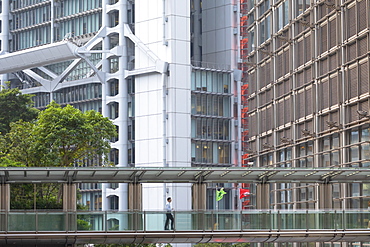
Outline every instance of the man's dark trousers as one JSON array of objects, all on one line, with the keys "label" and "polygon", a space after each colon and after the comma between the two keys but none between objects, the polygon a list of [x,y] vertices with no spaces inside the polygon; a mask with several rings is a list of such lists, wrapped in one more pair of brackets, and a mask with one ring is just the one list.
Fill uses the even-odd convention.
[{"label": "man's dark trousers", "polygon": [[172,214],[170,213],[166,213],[166,219],[165,226],[165,230],[169,230],[169,222],[171,219],[171,230],[174,230],[174,218]]}]

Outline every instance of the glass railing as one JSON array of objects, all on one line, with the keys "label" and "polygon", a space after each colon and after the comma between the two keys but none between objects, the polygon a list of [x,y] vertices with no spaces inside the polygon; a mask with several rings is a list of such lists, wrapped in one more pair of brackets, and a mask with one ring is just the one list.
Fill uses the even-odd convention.
[{"label": "glass railing", "polygon": [[[336,230],[365,229],[369,228],[370,211],[353,210],[337,211],[332,210],[324,211],[307,210],[305,211],[272,211],[247,210],[243,211],[177,211],[173,212],[175,220],[175,231],[269,231],[292,230]],[[166,212],[160,211],[101,211],[97,212],[83,211],[72,212],[46,211],[11,211],[7,212],[0,212],[0,231],[11,232],[31,232],[54,231],[58,232],[93,231],[105,232],[122,231],[164,231],[164,226],[166,218]]]}]

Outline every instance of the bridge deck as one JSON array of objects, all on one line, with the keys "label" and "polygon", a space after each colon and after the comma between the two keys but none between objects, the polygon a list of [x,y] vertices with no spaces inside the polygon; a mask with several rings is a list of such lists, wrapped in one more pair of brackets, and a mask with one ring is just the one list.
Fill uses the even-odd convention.
[{"label": "bridge deck", "polygon": [[165,212],[161,211],[119,212],[92,212],[20,211],[0,212],[0,246],[6,246],[11,243],[20,246],[24,243],[41,246],[45,244],[52,244],[56,247],[60,244],[103,243],[173,243],[242,242],[331,242],[344,241],[348,242],[357,241],[370,242],[370,233],[369,224],[370,212],[357,210],[349,211],[261,211],[248,210],[244,211],[184,211],[174,212],[175,220],[175,230],[164,231]]}]

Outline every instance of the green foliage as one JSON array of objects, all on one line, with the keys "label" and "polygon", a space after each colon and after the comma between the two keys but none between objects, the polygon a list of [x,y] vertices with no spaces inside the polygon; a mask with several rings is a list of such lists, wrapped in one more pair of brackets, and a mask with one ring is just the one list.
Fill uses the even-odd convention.
[{"label": "green foliage", "polygon": [[15,162],[24,166],[35,166],[39,161],[39,155],[36,155],[35,150],[37,147],[35,136],[33,135],[34,123],[29,122],[25,122],[21,120],[10,124],[11,129],[9,133],[6,134],[4,138],[7,143],[7,148],[6,146],[5,152],[7,153],[7,157]]},{"label": "green foliage", "polygon": [[61,192],[61,184],[51,183],[49,184],[15,184],[11,185],[11,190],[10,197],[11,195],[10,206],[11,209],[35,209],[35,205],[37,209],[62,209]]},{"label": "green foliage", "polygon": [[[11,128],[10,132],[5,135],[3,142],[4,149],[0,157],[7,155],[9,160],[20,163],[25,166],[46,167],[50,167],[54,166],[61,167],[65,167],[70,166],[80,160],[89,159],[101,160],[101,157],[107,157],[110,150],[110,145],[109,140],[117,135],[116,128],[108,118],[103,117],[100,113],[93,110],[85,112],[84,113],[77,109],[69,105],[63,108],[53,101],[45,110],[40,112],[35,122],[25,122],[21,120],[10,124]],[[2,145],[0,139],[0,147]]]},{"label": "green foliage", "polygon": [[78,215],[77,222],[77,229],[80,231],[87,230],[91,230],[91,225],[88,221],[87,217],[83,215]]},{"label": "green foliage", "polygon": [[21,162],[14,161],[9,153],[9,149],[7,140],[6,139],[3,135],[0,135],[0,167],[16,167],[23,166]]},{"label": "green foliage", "polygon": [[[83,113],[69,105],[63,108],[53,101],[44,111],[39,112],[38,116],[34,121],[30,122],[17,118],[17,122],[9,122],[9,131],[4,135],[0,135],[0,167],[22,166],[31,167],[71,166],[78,161],[85,159],[94,159],[98,161],[102,161],[101,156],[107,156],[110,150],[110,145],[109,140],[117,135],[115,127],[109,119],[104,117],[99,113],[95,111],[88,111]],[[36,209],[62,209],[61,190],[60,184],[45,184],[39,185],[35,188],[30,184],[16,184],[11,186],[11,209],[34,209],[36,205]],[[81,220],[79,223],[82,228],[90,227],[87,221]]]},{"label": "green foliage", "polygon": [[85,158],[98,158],[109,153],[110,147],[109,139],[117,135],[115,127],[109,119],[104,117],[98,112],[92,110],[84,113],[77,109],[69,105],[65,107],[61,107],[53,101],[47,108],[39,114],[34,130],[34,135],[36,138],[37,152],[43,154],[40,158],[42,166],[70,166],[77,160]]},{"label": "green foliage", "polygon": [[[48,183],[46,184],[12,184],[10,188],[11,192],[10,194],[11,198],[10,203],[11,201],[10,208],[13,209],[25,210],[32,209],[51,209],[63,209],[62,200],[62,185],[55,183]],[[77,221],[79,229],[83,230],[87,230],[91,227],[87,219],[82,216],[78,216],[80,221]],[[88,210],[88,206],[86,205],[77,204],[77,210]],[[77,191],[77,197],[80,197],[81,195],[79,191]]]},{"label": "green foliage", "polygon": [[32,95],[25,95],[21,93],[19,89],[15,88],[13,89],[9,89],[3,88],[0,92],[0,132],[3,136],[10,131],[10,123],[15,122],[19,120],[28,121],[28,122],[33,120],[37,117],[38,111],[36,108],[33,108],[33,102],[31,99]]}]

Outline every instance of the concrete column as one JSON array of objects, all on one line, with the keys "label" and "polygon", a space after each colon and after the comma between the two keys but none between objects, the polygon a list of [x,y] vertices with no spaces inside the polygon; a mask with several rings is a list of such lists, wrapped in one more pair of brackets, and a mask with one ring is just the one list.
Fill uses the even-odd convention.
[{"label": "concrete column", "polygon": [[203,183],[192,184],[192,209],[195,210],[205,210],[206,208],[206,185],[207,184]]},{"label": "concrete column", "polygon": [[[0,210],[4,212],[8,212],[10,209],[10,186],[9,184],[1,183],[0,186]],[[6,214],[0,214],[0,231],[6,231],[7,227],[7,218]]]},{"label": "concrete column", "polygon": [[[124,24],[128,24],[128,18],[127,14],[129,1],[125,0],[126,1],[119,1],[119,31],[120,29],[119,38],[119,45],[121,48],[122,56],[119,57],[119,70],[118,74],[119,84],[119,94],[117,98],[119,105],[119,118],[114,120],[115,125],[119,126],[119,142],[118,140],[119,158],[118,167],[128,167],[128,148],[129,144],[128,137],[128,126],[129,122],[128,115],[128,81],[125,77],[125,72],[128,68],[128,53],[127,40],[124,34]],[[119,186],[120,193],[119,196],[119,210],[125,210],[129,209],[128,202],[128,185],[125,183],[121,183]]]},{"label": "concrete column", "polygon": [[[2,11],[0,14],[1,25],[0,40],[1,41],[0,52],[9,52],[9,25],[10,4],[9,0],[3,0],[1,4]],[[0,75],[0,84],[1,86],[5,86],[5,82],[9,81],[8,80],[8,74],[2,74],[4,75]],[[0,91],[2,90],[0,87]]]},{"label": "concrete column", "polygon": [[76,184],[69,183],[67,184],[63,184],[63,211],[65,211],[67,216],[66,217],[66,222],[67,228],[69,231],[73,231],[77,230],[77,218],[76,211],[77,207],[76,196]]},{"label": "concrete column", "polygon": [[134,211],[132,215],[129,215],[128,221],[128,225],[131,226],[133,230],[138,230],[142,229],[143,215],[138,212],[135,212],[136,211],[142,211],[142,184],[138,183],[132,183],[128,184],[128,192],[130,196],[128,196],[128,209]]},{"label": "concrete column", "polygon": [[319,184],[318,193],[319,193],[318,197],[319,201],[319,209],[331,209],[333,208],[332,193],[333,188],[332,185],[333,184],[327,183],[324,184]]},{"label": "concrete column", "polygon": [[[318,191],[319,195],[318,196],[319,205],[318,205],[320,210],[327,209],[331,209],[333,208],[332,193],[332,184],[330,183],[326,183],[322,184],[319,184]],[[323,227],[325,227],[325,229],[328,229],[332,227],[331,220],[332,222],[331,216],[329,213],[324,211],[325,212],[323,216]]]},{"label": "concrete column", "polygon": [[142,184],[138,183],[130,183],[128,186],[129,195],[131,195],[128,198],[128,208],[129,210],[133,210],[142,211]]},{"label": "concrete column", "polygon": [[10,27],[9,23],[10,7],[10,1],[8,0],[3,0],[1,4],[2,10],[0,14],[1,26],[0,38],[1,44],[0,51],[9,52],[9,39]]},{"label": "concrete column", "polygon": [[0,184],[0,210],[3,211],[9,211],[10,209],[10,185],[8,184]]},{"label": "concrete column", "polygon": [[76,184],[63,184],[63,211],[76,211],[77,207],[76,194]]},{"label": "concrete column", "polygon": [[261,184],[257,184],[256,199],[256,209],[270,209],[270,185],[267,183],[259,183]]},{"label": "concrete column", "polygon": [[[107,88],[106,76],[104,76],[105,81],[102,84],[102,114],[105,118],[110,116],[109,111],[110,111],[107,105],[107,95],[109,91]],[[102,0],[102,21],[102,26],[104,27],[108,27],[109,25],[109,15],[105,13],[107,13],[107,6],[109,6],[109,1],[107,0]],[[102,209],[103,211],[108,209],[109,205],[107,193],[107,188],[109,188],[109,184],[103,183],[102,186]],[[107,53],[102,53],[102,72],[105,73],[109,73],[109,61],[107,58]],[[109,37],[104,37],[102,43],[102,50],[109,50],[110,45],[109,44]]]},{"label": "concrete column", "polygon": [[[207,187],[206,183],[197,183],[192,185],[192,209],[195,211],[205,211],[206,209],[206,191]],[[205,220],[203,214],[199,213],[200,214],[193,215],[192,223],[193,225],[193,229],[197,229],[200,230],[204,229],[204,224]]]}]

